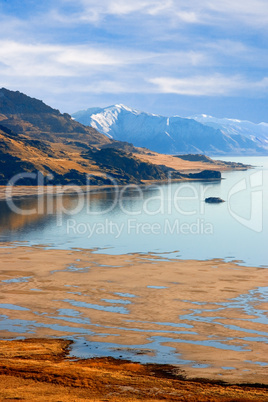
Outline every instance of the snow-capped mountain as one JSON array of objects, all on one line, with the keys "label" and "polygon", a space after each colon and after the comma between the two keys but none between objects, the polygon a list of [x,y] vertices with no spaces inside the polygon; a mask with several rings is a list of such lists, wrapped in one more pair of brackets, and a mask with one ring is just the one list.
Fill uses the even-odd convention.
[{"label": "snow-capped mountain", "polygon": [[171,154],[196,153],[203,153],[211,155],[242,154],[255,155],[268,153],[268,147],[247,135],[236,132],[232,133],[223,131],[220,127],[214,127],[200,122],[193,118],[182,118],[178,116],[168,117],[137,111],[126,106],[120,104],[104,108],[93,108],[77,112],[72,115],[79,123],[91,126],[100,132],[111,138],[132,143],[136,146],[149,148],[154,151]]},{"label": "snow-capped mountain", "polygon": [[258,124],[249,121],[243,120],[232,119],[224,118],[217,118],[207,115],[203,114],[199,115],[190,116],[189,119],[193,119],[201,123],[214,128],[219,129],[223,132],[227,134],[232,135],[240,134],[245,136],[249,138],[255,142],[260,143],[264,146],[268,147],[268,123],[263,122]]}]

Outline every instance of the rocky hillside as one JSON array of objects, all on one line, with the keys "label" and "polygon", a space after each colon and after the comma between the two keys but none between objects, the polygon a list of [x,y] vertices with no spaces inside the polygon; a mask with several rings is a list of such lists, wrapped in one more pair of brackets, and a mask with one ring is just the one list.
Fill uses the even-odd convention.
[{"label": "rocky hillside", "polygon": [[[111,184],[111,180],[115,179],[119,184],[140,183],[145,180],[166,180],[170,168],[139,159],[139,155],[148,152],[136,148],[131,144],[110,139],[93,128],[84,126],[72,119],[70,115],[64,114],[46,105],[42,101],[31,98],[19,92],[15,92],[4,89],[0,89],[0,184],[5,185],[16,175],[24,173],[42,172],[46,184],[76,184],[81,185],[86,184],[89,176],[91,184]],[[16,178],[16,184],[25,185],[38,184],[32,179],[21,174],[20,179]],[[174,177],[181,178],[180,173],[173,170]]]},{"label": "rocky hillside", "polygon": [[50,107],[45,104],[40,100],[35,99],[23,94],[18,91],[14,92],[3,88],[0,91],[0,124],[10,129],[17,134],[23,134],[29,138],[38,139],[42,141],[59,142],[63,142],[67,144],[72,140],[79,141],[87,145],[98,146],[105,144],[109,144],[112,142],[107,137],[101,134],[96,130],[90,127],[86,127],[72,119],[70,115],[66,114],[62,114],[57,110]]}]

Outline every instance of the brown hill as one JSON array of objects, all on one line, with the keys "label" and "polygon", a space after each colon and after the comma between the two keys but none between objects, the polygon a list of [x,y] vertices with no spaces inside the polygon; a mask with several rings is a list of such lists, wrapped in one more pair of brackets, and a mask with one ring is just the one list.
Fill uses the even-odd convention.
[{"label": "brown hill", "polygon": [[0,91],[0,124],[8,128],[17,134],[22,134],[30,138],[38,139],[43,141],[46,140],[53,142],[61,142],[68,143],[69,138],[84,142],[88,145],[98,146],[111,143],[112,142],[109,138],[90,127],[86,127],[72,119],[70,115],[66,114],[61,114],[59,111],[48,106],[41,101],[25,95],[17,91],[15,92],[2,88]]},{"label": "brown hill", "polygon": [[[15,92],[4,89],[0,89],[0,184],[5,184],[15,175],[25,172],[42,172],[44,176],[48,178],[47,183],[52,184],[87,184],[87,175],[91,175],[91,184],[111,184],[110,177],[116,179],[118,183],[123,184],[131,182],[138,183],[142,180],[165,179],[166,175],[160,167],[141,161],[128,152],[133,151],[141,152],[130,144],[112,140],[90,127],[86,127],[72,119],[70,115],[64,114],[46,105],[41,101],[27,96],[19,92]],[[33,179],[22,177],[16,184],[27,185],[34,184]]]},{"label": "brown hill", "polygon": [[[164,179],[165,175],[159,167],[155,167],[150,163],[145,163],[140,161],[128,152],[132,150],[139,151],[130,144],[112,140],[90,127],[86,127],[72,119],[70,115],[61,113],[45,104],[41,101],[27,96],[17,91],[15,92],[2,88],[0,92],[0,161],[1,165],[0,176],[0,184],[4,184],[15,175],[22,172],[35,172],[40,171],[46,176],[51,173],[54,178],[49,180],[49,184],[65,184],[71,182],[77,184],[86,184],[88,174],[92,174],[91,183],[96,184],[109,184],[110,180],[107,175],[115,178],[121,183],[138,182],[142,179]],[[20,180],[19,184],[30,184],[30,180],[26,178]],[[125,161],[124,166],[119,166],[123,159]],[[101,151],[102,146],[107,149]],[[134,167],[128,172],[129,167]]]},{"label": "brown hill", "polygon": [[[134,147],[132,144],[112,140],[94,129],[83,125],[73,120],[71,116],[65,113],[63,114],[40,101],[16,91],[12,91],[2,88],[0,92],[0,185],[5,185],[15,175],[25,172],[42,172],[47,179],[47,184],[86,184],[88,175],[91,175],[90,184],[111,184],[111,178],[116,179],[118,184],[135,183],[156,180],[166,180],[171,171],[174,179],[195,179],[202,178],[187,175],[189,171],[199,172],[203,170],[223,170],[224,166],[218,166],[205,159],[194,162],[150,152],[149,150]],[[32,179],[22,177],[16,184],[26,185],[35,184]],[[219,178],[219,175],[211,175],[207,172],[205,176],[212,179]],[[179,173],[182,169],[184,174]]]},{"label": "brown hill", "polygon": [[[142,180],[165,179],[167,175],[157,166],[143,162],[131,154],[112,148],[100,149],[91,147],[86,145],[66,144],[59,142],[54,142],[42,141],[35,139],[31,139],[22,135],[18,135],[0,124],[0,184],[5,184],[15,175],[21,174],[23,172],[42,172],[44,176],[51,174],[54,178],[48,177],[47,184],[87,184],[87,174],[91,175],[90,184],[111,184],[110,178],[116,179],[118,183],[123,184],[132,182],[137,184]],[[19,181],[16,177],[16,183],[22,185],[27,185],[34,184],[35,180],[23,176]]]}]

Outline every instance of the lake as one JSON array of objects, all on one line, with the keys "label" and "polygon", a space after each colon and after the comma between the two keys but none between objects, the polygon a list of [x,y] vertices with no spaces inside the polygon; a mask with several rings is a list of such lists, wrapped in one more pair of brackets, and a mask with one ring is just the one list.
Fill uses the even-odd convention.
[{"label": "lake", "polygon": [[[143,253],[151,252],[173,258],[202,260],[216,258],[222,258],[227,261],[237,260],[241,265],[264,267],[268,266],[267,240],[268,236],[268,157],[235,157],[233,158],[221,158],[250,164],[256,167],[245,171],[235,171],[223,172],[221,182],[184,182],[144,187],[133,186],[121,187],[107,191],[97,191],[86,194],[68,195],[53,197],[30,197],[13,200],[9,207],[5,201],[0,202],[0,242],[25,242],[29,245],[42,244],[49,248],[66,249],[78,248],[93,249],[97,252],[112,254]],[[222,197],[226,202],[219,204],[206,204],[203,199],[210,196]]]}]

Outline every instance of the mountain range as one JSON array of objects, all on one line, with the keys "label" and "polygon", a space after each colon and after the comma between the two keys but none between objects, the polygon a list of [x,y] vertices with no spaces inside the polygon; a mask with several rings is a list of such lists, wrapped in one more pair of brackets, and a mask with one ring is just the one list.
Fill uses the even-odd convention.
[{"label": "mountain range", "polygon": [[258,124],[249,121],[243,120],[223,118],[218,118],[203,114],[189,117],[191,119],[193,119],[203,124],[214,128],[219,129],[223,132],[228,135],[236,135],[240,134],[252,140],[256,143],[264,147],[264,148],[268,148],[268,123],[262,122]]},{"label": "mountain range", "polygon": [[268,154],[268,123],[256,124],[249,122],[227,119],[219,119],[204,115],[183,118],[178,116],[167,117],[138,111],[121,104],[102,108],[91,108],[73,113],[72,116],[75,120],[85,125],[90,126],[112,139],[130,142],[135,146],[148,148],[154,151],[169,154],[174,154],[197,153],[211,155],[259,155]]}]

